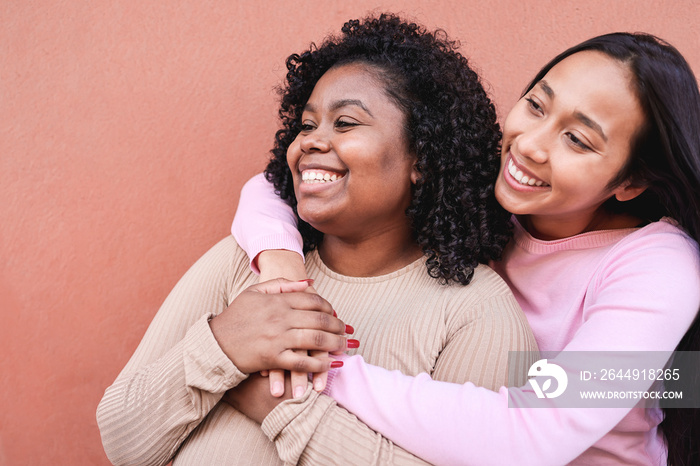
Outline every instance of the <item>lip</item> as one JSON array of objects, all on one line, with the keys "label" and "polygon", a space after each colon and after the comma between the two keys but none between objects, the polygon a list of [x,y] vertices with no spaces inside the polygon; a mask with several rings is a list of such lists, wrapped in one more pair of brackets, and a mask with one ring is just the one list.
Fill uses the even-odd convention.
[{"label": "lip", "polygon": [[[347,175],[347,170],[326,166],[316,163],[303,163],[298,166],[298,173],[295,177],[298,181],[298,188],[301,193],[317,193],[331,188],[338,185]],[[304,180],[304,177],[310,174],[317,175],[312,179]],[[319,174],[323,175],[324,181],[317,180]]]},{"label": "lip", "polygon": [[335,167],[328,165],[323,164],[316,162],[309,162],[305,161],[300,163],[299,163],[297,168],[300,173],[304,171],[311,170],[315,170],[343,175],[348,171],[344,168]]},{"label": "lip", "polygon": [[[505,162],[502,175],[503,175],[504,179],[512,188],[520,191],[533,192],[545,191],[551,189],[550,185],[517,162],[513,155],[509,152]],[[510,174],[509,169],[511,162],[515,167],[515,168],[523,173],[523,176],[540,181],[545,184],[539,186],[535,185],[523,184]]]}]

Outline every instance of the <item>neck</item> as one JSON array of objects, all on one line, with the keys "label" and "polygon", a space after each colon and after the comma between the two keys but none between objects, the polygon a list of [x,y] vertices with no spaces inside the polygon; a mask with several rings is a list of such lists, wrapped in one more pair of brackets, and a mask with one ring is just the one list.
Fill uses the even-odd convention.
[{"label": "neck", "polygon": [[370,277],[388,274],[408,265],[418,259],[424,254],[411,237],[410,230],[402,228],[400,229],[391,229],[362,238],[351,238],[325,234],[319,249],[319,254],[324,263],[332,270],[342,275],[358,277]]},{"label": "neck", "polygon": [[547,241],[561,239],[592,231],[610,230],[632,228],[637,226],[643,221],[639,218],[628,214],[614,214],[607,211],[601,207],[593,216],[586,219],[586,216],[575,216],[571,218],[548,218],[544,216],[523,215],[518,217],[519,222],[532,236],[538,239]]}]

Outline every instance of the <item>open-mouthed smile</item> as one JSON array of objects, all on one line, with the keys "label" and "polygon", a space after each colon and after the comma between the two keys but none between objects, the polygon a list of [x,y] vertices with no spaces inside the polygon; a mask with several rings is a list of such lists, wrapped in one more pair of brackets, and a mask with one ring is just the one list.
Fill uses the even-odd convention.
[{"label": "open-mouthed smile", "polygon": [[515,181],[522,185],[526,186],[541,187],[549,187],[550,185],[544,181],[536,177],[530,173],[526,174],[516,165],[511,156],[507,159],[507,165],[506,167],[507,171]]},{"label": "open-mouthed smile", "polygon": [[333,182],[340,179],[344,177],[344,174],[329,171],[325,170],[315,169],[309,169],[301,171],[302,178],[302,182],[310,184],[319,183],[324,183]]}]

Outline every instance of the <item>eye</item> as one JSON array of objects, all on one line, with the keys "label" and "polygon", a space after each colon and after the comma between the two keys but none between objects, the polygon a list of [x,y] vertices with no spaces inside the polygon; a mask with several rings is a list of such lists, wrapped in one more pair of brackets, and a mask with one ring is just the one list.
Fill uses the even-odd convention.
[{"label": "eye", "polygon": [[578,148],[582,150],[589,151],[593,150],[585,143],[575,135],[572,133],[566,133],[566,135],[571,143]]},{"label": "eye", "polygon": [[528,108],[535,113],[539,114],[543,114],[543,110],[540,104],[530,97],[529,97],[525,99],[528,103]]},{"label": "eye", "polygon": [[357,126],[359,126],[359,123],[353,120],[346,117],[342,117],[344,118],[339,118],[335,123],[335,127],[341,129],[346,129],[351,128]]},{"label": "eye", "polygon": [[316,128],[315,127],[315,123],[314,125],[313,122],[306,120],[301,123],[300,130],[303,132],[309,132]]}]

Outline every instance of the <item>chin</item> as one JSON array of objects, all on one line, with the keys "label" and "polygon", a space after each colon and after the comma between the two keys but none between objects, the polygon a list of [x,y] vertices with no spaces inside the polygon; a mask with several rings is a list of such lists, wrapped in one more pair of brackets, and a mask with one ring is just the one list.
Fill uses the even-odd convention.
[{"label": "chin", "polygon": [[507,194],[501,194],[497,189],[494,193],[496,199],[500,206],[508,212],[512,214],[518,215],[522,215],[524,212],[519,212],[519,208],[522,204],[519,202],[510,202]]},{"label": "chin", "polygon": [[327,215],[320,212],[315,212],[302,209],[298,207],[297,211],[299,218],[310,225],[314,228],[320,231],[320,227],[327,221]]}]

